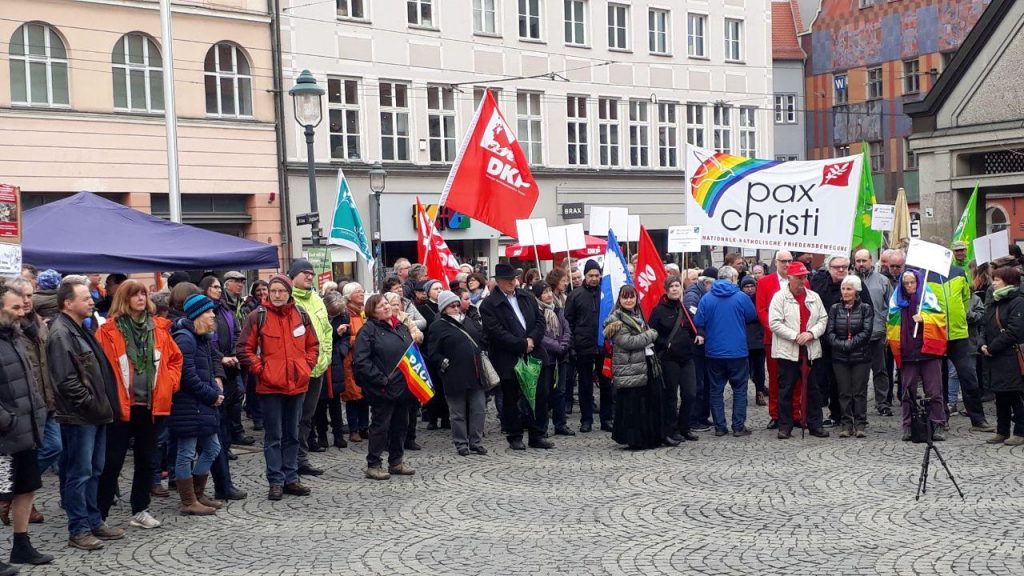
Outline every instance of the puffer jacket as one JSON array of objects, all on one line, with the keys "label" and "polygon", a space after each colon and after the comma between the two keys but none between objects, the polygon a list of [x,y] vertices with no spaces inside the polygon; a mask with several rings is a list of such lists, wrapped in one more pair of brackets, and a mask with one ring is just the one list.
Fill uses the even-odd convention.
[{"label": "puffer jacket", "polygon": [[647,383],[647,358],[646,349],[654,344],[658,337],[658,332],[646,324],[639,313],[631,313],[616,308],[606,319],[604,325],[604,334],[606,341],[612,341],[612,382],[616,389],[645,387]]},{"label": "puffer jacket", "polygon": [[217,433],[219,426],[219,410],[214,405],[223,392],[216,384],[215,354],[210,335],[197,335],[192,321],[181,317],[175,322],[172,335],[183,357],[180,387],[173,395],[170,415],[167,420],[168,429],[176,438],[198,438]]},{"label": "puffer jacket", "polygon": [[407,328],[401,323],[393,324],[376,319],[367,321],[358,332],[352,355],[352,367],[364,395],[371,404],[383,402],[414,402],[415,398],[408,389],[403,373],[395,368],[412,342],[412,338]]},{"label": "puffer jacket", "polygon": [[[769,329],[773,332],[772,345],[772,357],[795,362],[799,361],[799,347],[795,341],[800,332],[800,315],[799,304],[787,286],[783,286],[772,298],[769,308]],[[820,339],[825,333],[828,322],[828,315],[822,304],[819,295],[807,288],[805,304],[810,313],[806,329],[815,338],[806,345],[809,361],[816,360],[822,356],[822,349]]]},{"label": "puffer jacket", "polygon": [[869,350],[869,344],[873,331],[873,311],[870,305],[861,301],[858,296],[852,307],[848,308],[841,301],[832,305],[829,311],[826,339],[831,349],[832,361],[848,364],[858,364],[870,361]]},{"label": "puffer jacket", "polygon": [[1024,295],[1015,290],[1012,294],[1000,300],[994,300],[986,307],[979,347],[987,345],[990,356],[984,358],[984,369],[988,376],[987,389],[996,392],[1017,392],[1024,391],[1024,386],[1013,345],[1024,345]]},{"label": "puffer jacket", "polygon": [[28,317],[22,319],[21,326],[22,341],[25,347],[34,378],[34,384],[45,403],[48,411],[52,411],[54,407],[54,397],[47,357],[46,349],[49,336],[49,329],[40,316],[31,312]]},{"label": "puffer jacket", "polygon": [[0,454],[11,455],[41,446],[46,415],[45,402],[37,389],[25,349],[20,340],[20,328],[13,324],[0,325]]}]

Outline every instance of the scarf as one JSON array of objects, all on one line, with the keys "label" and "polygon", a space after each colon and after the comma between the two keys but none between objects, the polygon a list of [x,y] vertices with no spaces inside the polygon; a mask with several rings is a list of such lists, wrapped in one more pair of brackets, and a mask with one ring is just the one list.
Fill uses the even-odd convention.
[{"label": "scarf", "polygon": [[545,318],[547,332],[553,335],[554,338],[558,338],[561,334],[561,324],[555,309],[554,304],[548,304],[539,301],[539,306]]},{"label": "scarf", "polygon": [[993,298],[997,301],[1001,300],[1012,294],[1018,290],[1018,286],[1008,285],[998,289],[993,290]]},{"label": "scarf", "polygon": [[147,313],[143,313],[139,321],[134,320],[129,314],[121,315],[116,320],[117,327],[125,339],[127,356],[135,371],[145,373],[149,389],[151,392],[155,381],[156,369],[154,355],[154,323],[152,317]]}]

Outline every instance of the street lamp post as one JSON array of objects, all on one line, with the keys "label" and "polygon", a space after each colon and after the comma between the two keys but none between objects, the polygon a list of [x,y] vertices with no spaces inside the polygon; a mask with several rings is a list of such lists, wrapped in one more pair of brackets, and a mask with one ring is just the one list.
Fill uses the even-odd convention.
[{"label": "street lamp post", "polygon": [[293,97],[294,115],[297,123],[304,128],[307,151],[307,165],[309,185],[310,205],[310,213],[297,215],[297,224],[311,226],[312,245],[318,248],[320,244],[320,222],[317,197],[314,152],[314,129],[322,122],[322,97],[325,93],[324,89],[319,86],[311,73],[308,69],[302,71],[289,93]]},{"label": "street lamp post", "polygon": [[375,275],[375,279],[378,289],[382,287],[383,283],[383,279],[384,263],[382,259],[382,247],[381,216],[380,212],[381,200],[381,195],[385,189],[386,185],[387,172],[380,162],[376,162],[368,172],[370,188],[374,196],[376,209],[375,212],[375,256],[377,263]]}]

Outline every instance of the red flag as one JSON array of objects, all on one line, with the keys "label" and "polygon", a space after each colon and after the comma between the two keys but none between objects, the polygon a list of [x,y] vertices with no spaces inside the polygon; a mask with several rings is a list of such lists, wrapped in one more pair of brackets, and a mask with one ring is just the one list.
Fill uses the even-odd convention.
[{"label": "red flag", "polygon": [[667,277],[664,265],[646,229],[642,225],[638,247],[638,255],[634,279],[635,287],[638,293],[641,308],[644,314],[645,318],[649,318],[652,311],[665,293],[664,284]]},{"label": "red flag", "polygon": [[423,208],[419,198],[417,197],[418,260],[427,267],[427,277],[443,281],[446,290],[448,283],[454,280],[459,271],[458,263],[447,246],[444,240]]},{"label": "red flag", "polygon": [[513,132],[502,115],[490,91],[486,92],[464,139],[443,191],[440,204],[476,219],[509,236],[517,237],[516,220],[529,218],[539,196],[539,189],[531,173],[528,162]]}]

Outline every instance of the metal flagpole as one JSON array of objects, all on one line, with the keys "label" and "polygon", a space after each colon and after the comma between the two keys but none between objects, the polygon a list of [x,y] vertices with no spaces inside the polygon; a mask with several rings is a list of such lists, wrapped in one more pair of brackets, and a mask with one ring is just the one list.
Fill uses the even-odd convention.
[{"label": "metal flagpole", "polygon": [[182,221],[179,180],[176,113],[175,96],[173,44],[170,0],[160,0],[161,38],[163,53],[164,108],[166,137],[168,184],[169,208],[171,221],[178,223]]}]

